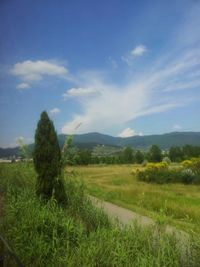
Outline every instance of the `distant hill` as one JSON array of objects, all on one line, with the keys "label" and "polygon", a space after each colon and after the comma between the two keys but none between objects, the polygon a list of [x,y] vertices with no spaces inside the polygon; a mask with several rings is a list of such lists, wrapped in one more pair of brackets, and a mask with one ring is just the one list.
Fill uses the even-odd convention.
[{"label": "distant hill", "polygon": [[20,155],[19,154],[19,148],[17,147],[13,148],[0,148],[0,158],[7,158],[15,155],[16,156]]},{"label": "distant hill", "polygon": [[[161,149],[167,149],[173,146],[183,146],[187,144],[200,146],[200,132],[173,132],[159,135],[137,136],[128,137],[128,138],[115,137],[98,133],[91,133],[79,135],[75,135],[73,142],[74,145],[81,144],[86,146],[86,148],[88,144],[93,144],[93,146],[97,145],[97,144],[113,146],[119,146],[123,147],[126,146],[130,146],[134,148],[147,148],[154,144],[158,145]],[[59,141],[61,146],[63,146],[66,135],[59,135]]]},{"label": "distant hill", "polygon": [[172,146],[183,146],[187,144],[196,146],[200,146],[200,132],[171,132],[173,133],[168,133],[160,135],[139,136],[135,136],[123,139],[120,144],[123,146],[129,146],[137,148],[147,148],[154,144],[158,145],[159,147],[163,149],[167,149],[171,147]]},{"label": "distant hill", "polygon": [[[126,138],[116,137],[112,136],[93,132],[95,133],[89,133],[85,134],[75,135],[73,141],[73,145],[82,148],[87,148],[92,149],[98,145],[102,145],[114,147],[122,147],[129,146],[138,149],[146,149],[150,147],[150,146],[154,144],[158,145],[162,149],[167,149],[173,146],[183,146],[187,144],[191,145],[200,146],[200,132],[175,132],[158,135],[138,136],[134,136]],[[14,148],[0,148],[0,156],[1,158],[5,157],[9,157],[15,155],[19,155],[19,146]],[[62,134],[58,136],[59,143],[61,147],[63,146],[67,135]],[[30,149],[32,150],[34,144],[30,144]]]},{"label": "distant hill", "polygon": [[[88,146],[88,144],[93,144],[93,147],[99,144],[103,145],[114,146],[121,146],[119,145],[121,138],[119,137],[115,137],[107,135],[94,132],[95,133],[91,133],[76,135],[74,136],[73,143],[75,145]],[[61,148],[64,144],[64,142],[67,136],[62,134],[58,136],[59,141]]]}]

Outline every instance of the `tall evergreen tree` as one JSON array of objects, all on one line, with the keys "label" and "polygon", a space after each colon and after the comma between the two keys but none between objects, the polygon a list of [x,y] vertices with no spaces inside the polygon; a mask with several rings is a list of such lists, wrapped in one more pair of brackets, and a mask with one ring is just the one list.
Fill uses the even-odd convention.
[{"label": "tall evergreen tree", "polygon": [[38,175],[37,178],[36,191],[37,195],[47,200],[51,198],[54,195],[58,202],[61,202],[64,198],[65,192],[63,183],[61,177],[61,153],[58,141],[57,136],[53,123],[49,118],[47,113],[45,111],[41,113],[40,121],[39,120],[35,134],[35,146],[33,156],[34,163],[35,169]]}]

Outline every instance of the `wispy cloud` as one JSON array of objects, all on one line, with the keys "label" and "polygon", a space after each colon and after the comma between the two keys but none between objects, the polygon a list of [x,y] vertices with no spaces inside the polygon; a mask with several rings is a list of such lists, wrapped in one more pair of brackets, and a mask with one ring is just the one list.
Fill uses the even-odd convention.
[{"label": "wispy cloud", "polygon": [[72,88],[68,90],[62,95],[64,100],[66,100],[71,97],[76,98],[80,98],[94,96],[100,93],[98,89],[92,88],[83,88],[79,87],[81,88]]},{"label": "wispy cloud", "polygon": [[145,52],[146,54],[147,50],[146,46],[141,44],[142,45],[139,45],[135,47],[130,51],[126,54],[122,56],[121,57],[122,61],[126,62],[129,66],[131,66],[135,60],[136,57],[140,57],[144,55]]},{"label": "wispy cloud", "polygon": [[139,136],[143,136],[143,133],[141,132],[138,133],[134,130],[128,127],[129,128],[124,129],[120,134],[117,135],[120,137],[124,137]]},{"label": "wispy cloud", "polygon": [[131,51],[131,55],[135,57],[136,56],[142,56],[146,51],[147,53],[147,48],[143,45],[139,45],[137,46]]},{"label": "wispy cloud", "polygon": [[185,82],[183,81],[172,84],[167,86],[164,91],[167,92],[178,90],[190,89],[195,88],[200,88],[200,80],[192,80],[190,81],[185,81]]},{"label": "wispy cloud", "polygon": [[111,64],[112,68],[113,69],[117,69],[118,68],[118,64],[116,60],[112,59],[112,57],[109,57],[108,59]]},{"label": "wispy cloud", "polygon": [[16,88],[20,90],[29,89],[30,87],[31,86],[27,83],[21,83],[17,85]]},{"label": "wispy cloud", "polygon": [[53,76],[55,77],[68,79],[69,77],[69,72],[67,68],[61,64],[56,62],[52,62],[47,60],[41,60],[35,61],[28,60],[21,62],[17,63],[11,68],[10,73],[18,78],[24,82],[22,84],[29,82],[29,87],[31,82],[39,81],[43,79],[46,76]]},{"label": "wispy cloud", "polygon": [[[162,112],[182,106],[187,105],[191,99],[181,94],[177,97],[178,90],[171,91],[170,93],[166,92],[166,88],[171,80],[170,88],[174,87],[181,83],[184,76],[184,79],[190,80],[189,75],[199,67],[200,59],[200,55],[198,50],[188,51],[183,52],[178,55],[170,55],[168,59],[156,61],[154,62],[154,66],[146,72],[139,75],[133,78],[131,76],[121,87],[116,83],[110,83],[108,82],[100,76],[91,72],[83,75],[84,79],[79,79],[79,83],[82,84],[83,88],[91,88],[101,93],[92,97],[85,97],[83,102],[83,99],[77,98],[77,100],[81,105],[83,112],[80,114],[75,114],[72,120],[67,122],[62,128],[62,133],[71,133],[77,124],[82,123],[79,132],[96,131],[109,131],[109,129],[124,125],[133,120],[139,117]],[[187,84],[187,88],[193,88],[192,79],[190,84]],[[74,92],[82,92],[82,89]]]},{"label": "wispy cloud", "polygon": [[61,112],[59,108],[54,108],[50,110],[50,114],[59,114]]}]

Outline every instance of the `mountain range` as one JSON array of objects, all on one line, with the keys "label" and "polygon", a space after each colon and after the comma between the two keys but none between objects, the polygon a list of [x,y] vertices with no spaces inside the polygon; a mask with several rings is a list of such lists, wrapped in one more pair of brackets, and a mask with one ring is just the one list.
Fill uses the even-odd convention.
[{"label": "mountain range", "polygon": [[[138,149],[148,149],[151,145],[156,144],[162,149],[168,149],[172,146],[183,146],[187,144],[196,146],[200,146],[200,132],[175,132],[163,134],[156,135],[136,136],[129,137],[125,138],[119,137],[115,137],[99,133],[95,132],[91,133],[75,135],[73,139],[73,145],[80,148],[84,148],[93,149],[95,146],[100,145],[122,147],[129,146]],[[14,148],[0,148],[0,158],[6,157],[15,156],[19,155],[19,146]],[[58,137],[59,143],[61,147],[63,146],[67,135],[60,134]],[[29,145],[30,150],[32,150],[33,144]]]}]

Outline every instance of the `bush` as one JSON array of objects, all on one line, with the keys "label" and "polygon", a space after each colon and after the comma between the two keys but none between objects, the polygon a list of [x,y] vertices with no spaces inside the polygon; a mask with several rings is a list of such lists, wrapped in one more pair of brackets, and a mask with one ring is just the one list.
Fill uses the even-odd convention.
[{"label": "bush", "polygon": [[147,163],[147,166],[146,164],[147,169],[156,170],[163,170],[168,168],[168,164],[165,162],[162,162],[158,163]]},{"label": "bush", "polygon": [[146,182],[159,183],[157,184],[172,183],[179,182],[179,172],[176,170],[160,169],[156,169],[150,168],[143,171],[139,171],[137,172],[137,176],[138,180]]},{"label": "bush", "polygon": [[192,160],[185,160],[181,162],[181,165],[186,168],[190,168],[191,167],[193,163]]},{"label": "bush", "polygon": [[142,163],[142,167],[146,167],[148,163],[148,160],[145,159]]},{"label": "bush", "polygon": [[188,184],[193,183],[195,176],[194,172],[190,169],[184,169],[186,170],[182,170],[180,174],[181,178],[181,181],[184,183]]},{"label": "bush", "polygon": [[159,163],[154,164],[152,163],[148,163],[146,169],[144,170],[138,170],[137,172],[137,176],[138,180],[146,182],[150,182],[162,184],[165,183],[179,183],[190,184],[194,183],[195,184],[199,184],[200,182],[200,161],[195,161],[195,163],[193,163],[191,168],[183,169],[169,169],[167,164]]},{"label": "bush", "polygon": [[168,165],[172,162],[171,161],[169,157],[164,157],[162,161],[162,162],[166,162]]}]

